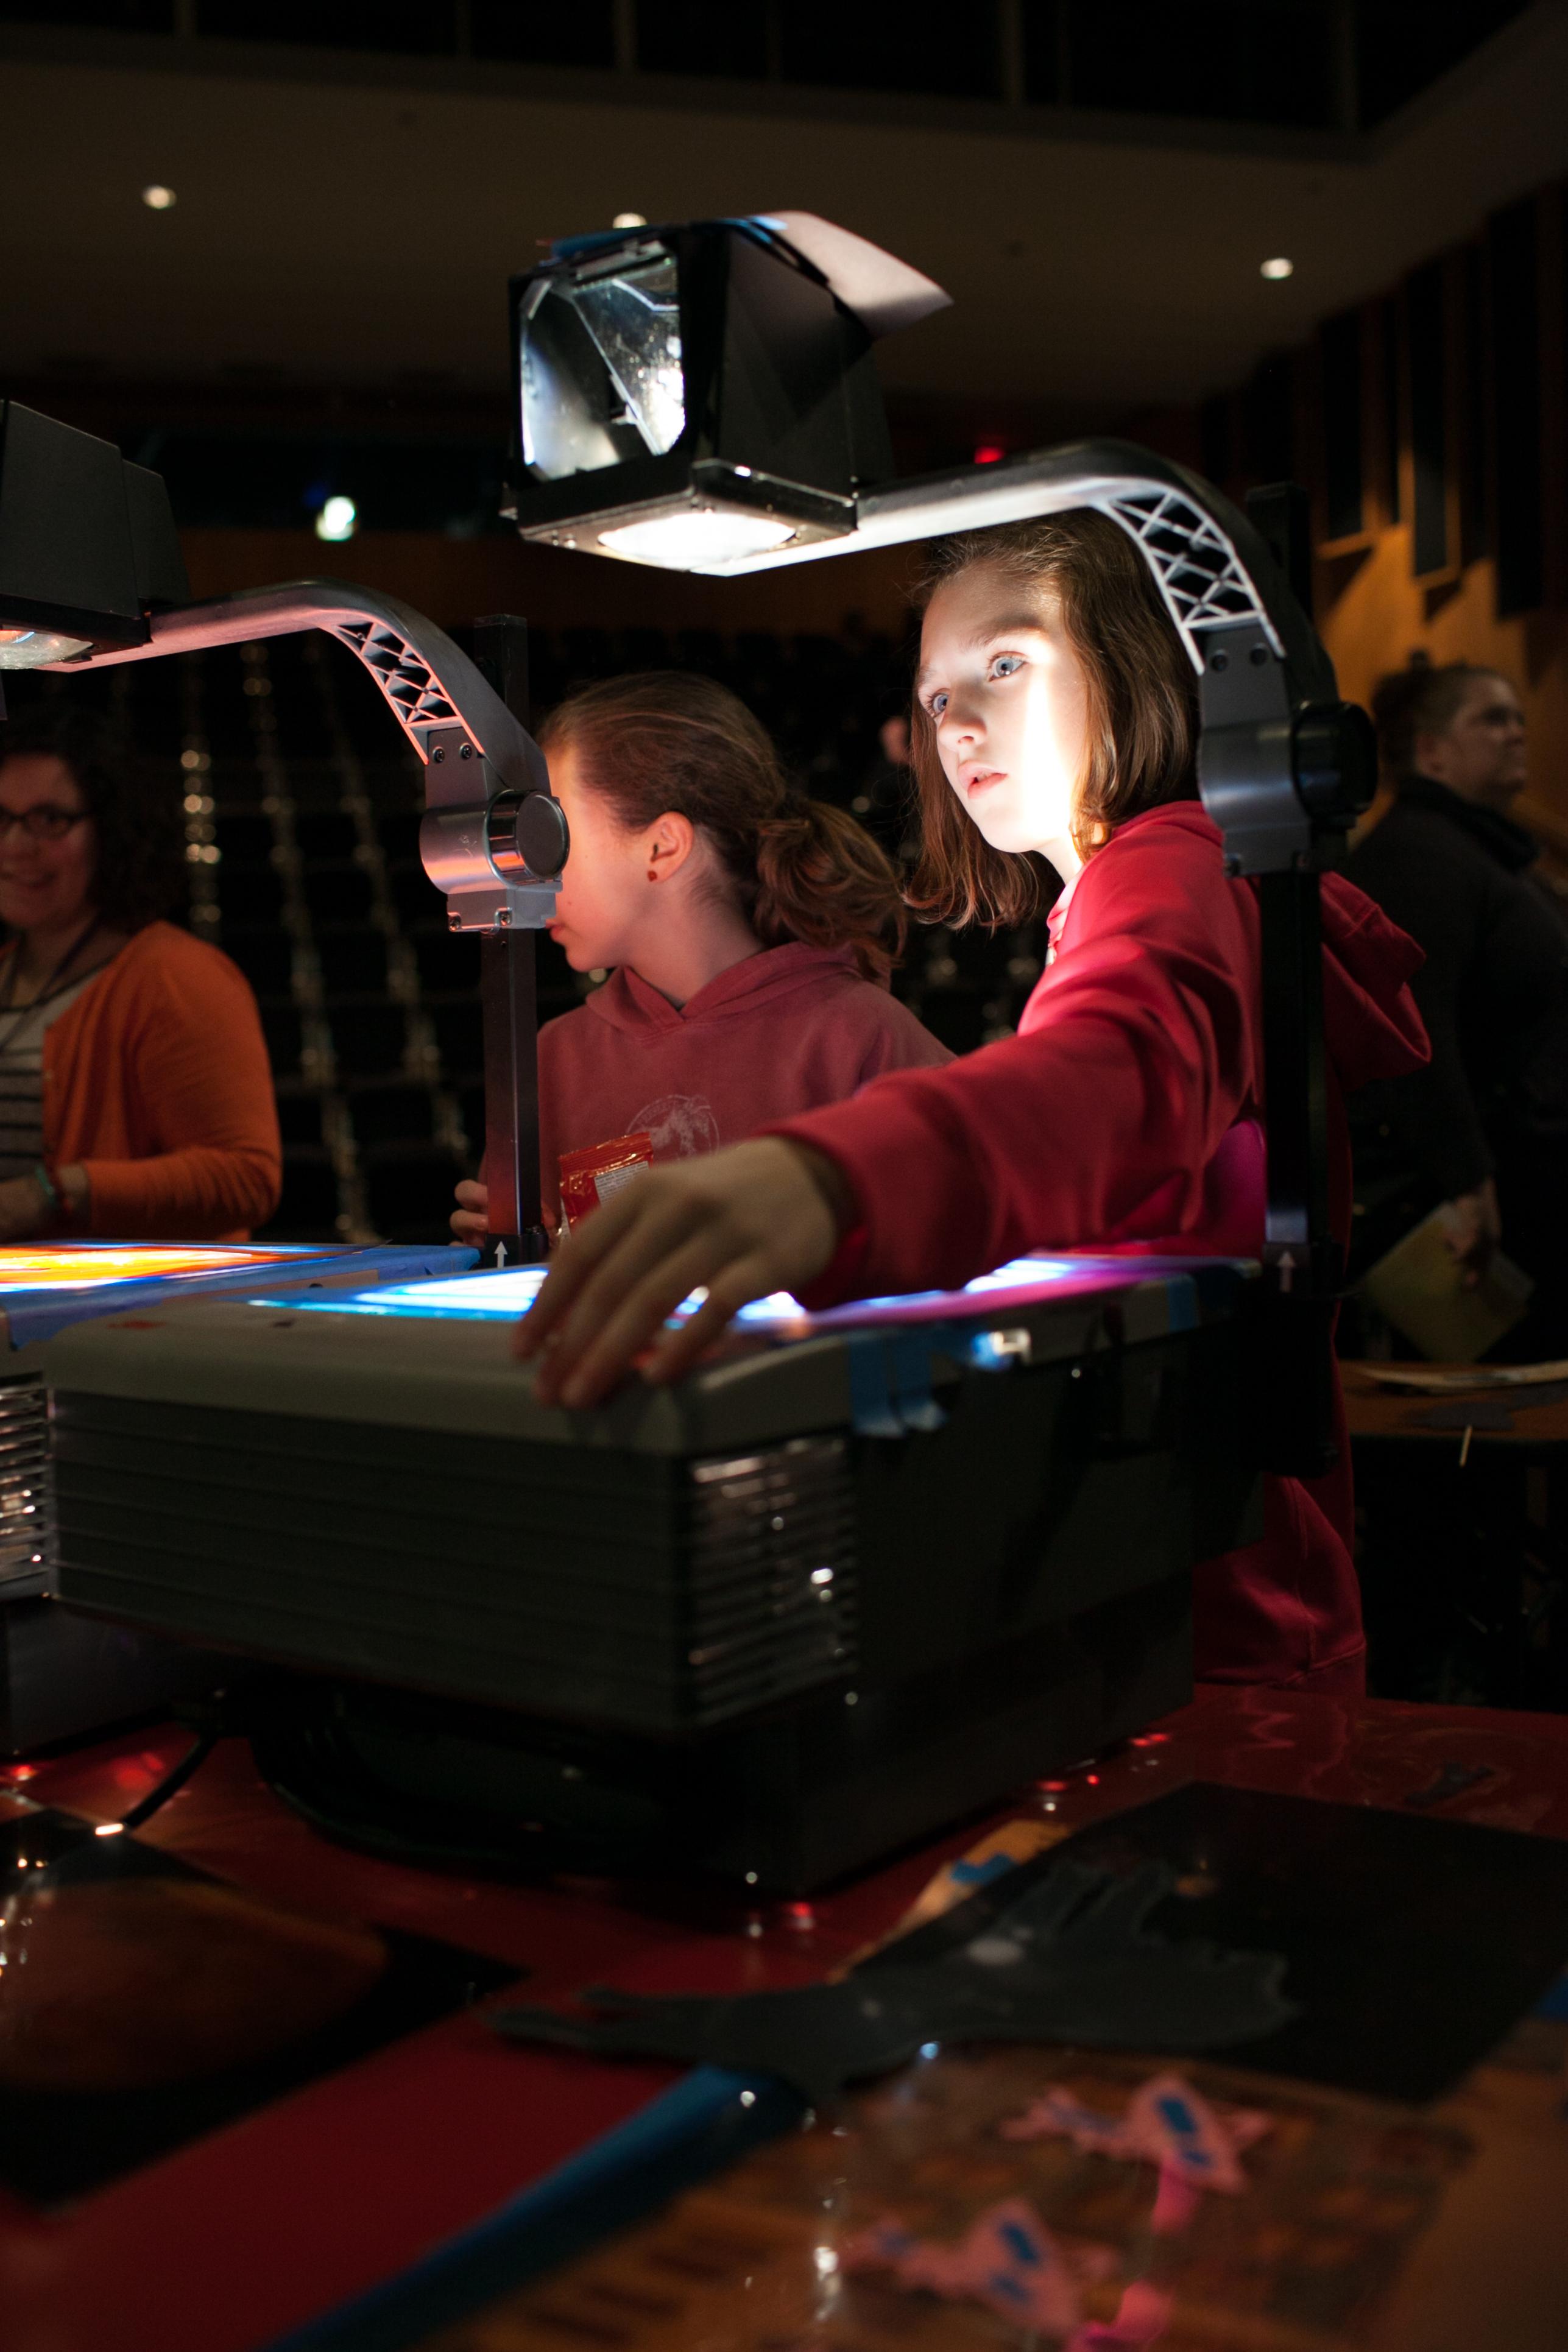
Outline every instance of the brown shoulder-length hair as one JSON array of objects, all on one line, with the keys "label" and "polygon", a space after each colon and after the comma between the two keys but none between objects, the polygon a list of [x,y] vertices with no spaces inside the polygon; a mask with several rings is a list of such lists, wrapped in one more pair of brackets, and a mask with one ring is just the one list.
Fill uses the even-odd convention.
[{"label": "brown shoulder-length hair", "polygon": [[[974,566],[986,566],[1029,594],[1052,600],[1086,676],[1089,709],[1089,750],[1075,797],[1073,840],[1086,858],[1125,820],[1160,803],[1195,796],[1196,676],[1142,557],[1118,524],[1095,510],[1083,509],[952,537],[933,545],[917,594],[922,612],[941,588]],[[996,926],[1021,923],[1037,912],[1045,891],[1046,863],[1038,856],[1006,854],[991,846],[962,807],[941,767],[933,720],[917,701],[911,722],[912,758],[921,809],[921,854],[906,897],[925,920]]]},{"label": "brown shoulder-length hair", "polygon": [[823,948],[850,946],[862,976],[884,984],[904,944],[907,922],[894,868],[872,837],[848,814],[805,795],[792,783],[766,731],[736,696],[711,679],[685,672],[647,672],[590,684],[555,708],[539,732],[544,752],[572,746],[589,788],[602,794],[628,830],[643,830],[668,812],[684,815],[711,843],[737,903],[764,947],[797,940]]}]

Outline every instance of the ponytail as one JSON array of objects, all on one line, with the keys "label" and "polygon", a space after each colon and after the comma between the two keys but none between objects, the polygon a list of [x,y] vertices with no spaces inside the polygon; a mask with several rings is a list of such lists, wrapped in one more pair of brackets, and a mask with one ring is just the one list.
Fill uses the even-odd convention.
[{"label": "ponytail", "polygon": [[861,976],[885,986],[905,944],[907,920],[894,870],[883,850],[854,818],[832,805],[800,795],[784,814],[763,822],[755,847],[756,895],[750,911],[752,927],[767,945],[794,938],[819,947],[852,946]]},{"label": "ponytail", "polygon": [[820,948],[851,947],[861,975],[884,985],[904,944],[906,919],[894,866],[870,835],[846,813],[809,798],[790,783],[771,739],[739,698],[714,681],[690,673],[650,672],[595,683],[571,697],[552,712],[539,735],[545,752],[571,744],[591,788],[603,794],[627,830],[642,830],[668,813],[683,814],[710,843],[739,908],[765,948],[797,940]]}]

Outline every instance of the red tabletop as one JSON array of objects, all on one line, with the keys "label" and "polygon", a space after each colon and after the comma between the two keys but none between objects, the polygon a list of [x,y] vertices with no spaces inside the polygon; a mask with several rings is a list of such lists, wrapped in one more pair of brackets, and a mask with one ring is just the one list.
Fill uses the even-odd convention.
[{"label": "red tabletop", "polygon": [[[7,2352],[247,2352],[404,2269],[624,2119],[673,2080],[672,2073],[503,2042],[471,2011],[438,2022],[68,2206],[40,2215],[14,2200],[0,2203],[0,2339]],[[975,1843],[976,1823],[811,1906],[778,1906],[754,1915],[709,1892],[583,1883],[538,1888],[502,1886],[394,1866],[331,1846],[284,1809],[258,1780],[245,1745],[229,1740],[140,1835],[225,1879],[300,1908],[440,1937],[527,1969],[527,1997],[547,2000],[595,1981],[647,1991],[777,1986],[820,1975],[894,1925],[943,1861]],[[1552,1836],[1568,1836],[1568,1718],[1376,1702],[1352,1703],[1208,1686],[1193,1705],[1107,1759],[998,1810],[997,1821],[1032,1811],[1070,1829],[1193,1779],[1373,1806],[1400,1807]],[[1,1772],[13,1796],[95,1820],[116,1819],[177,1759],[189,1735],[171,1727]]]}]

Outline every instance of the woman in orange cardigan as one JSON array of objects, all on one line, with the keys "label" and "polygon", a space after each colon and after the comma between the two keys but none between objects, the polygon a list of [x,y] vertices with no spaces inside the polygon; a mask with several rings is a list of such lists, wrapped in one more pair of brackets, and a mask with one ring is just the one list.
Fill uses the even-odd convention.
[{"label": "woman in orange cardigan", "polygon": [[0,956],[0,1242],[72,1234],[125,1240],[240,1240],[272,1213],[279,1194],[280,1145],[269,1062],[250,985],[225,955],[159,918],[180,892],[180,845],[169,787],[141,782],[97,714],[69,709],[0,730],[0,916],[12,936]]}]

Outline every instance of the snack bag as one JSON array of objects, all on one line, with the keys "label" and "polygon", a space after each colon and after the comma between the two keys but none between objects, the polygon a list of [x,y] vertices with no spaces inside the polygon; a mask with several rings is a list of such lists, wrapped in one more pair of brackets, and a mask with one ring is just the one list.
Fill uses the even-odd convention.
[{"label": "snack bag", "polygon": [[652,1135],[641,1131],[562,1154],[559,1160],[559,1189],[563,1223],[569,1228],[653,1164]]}]

